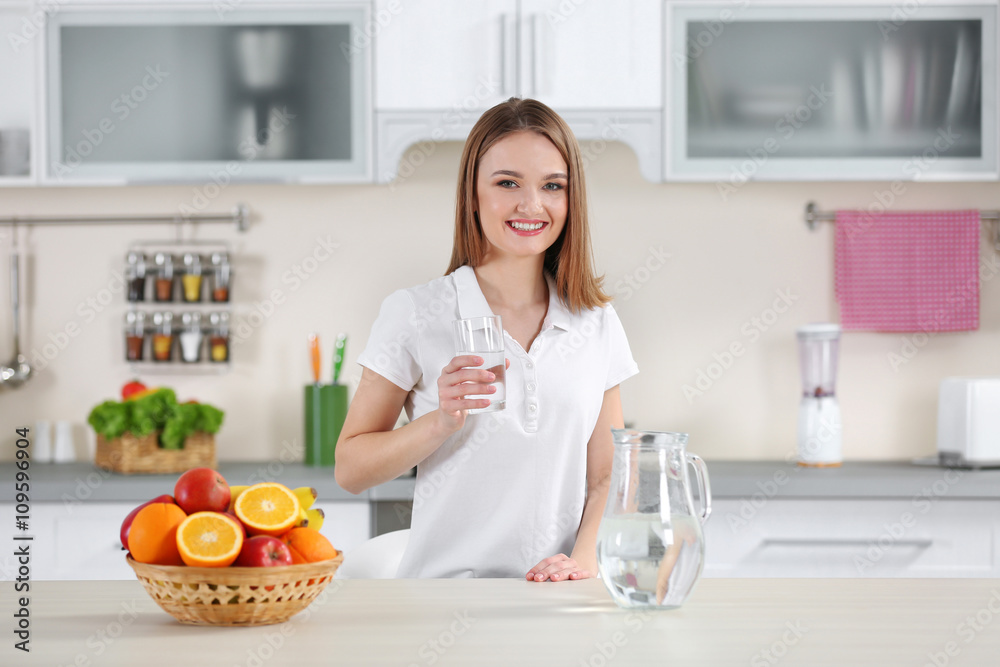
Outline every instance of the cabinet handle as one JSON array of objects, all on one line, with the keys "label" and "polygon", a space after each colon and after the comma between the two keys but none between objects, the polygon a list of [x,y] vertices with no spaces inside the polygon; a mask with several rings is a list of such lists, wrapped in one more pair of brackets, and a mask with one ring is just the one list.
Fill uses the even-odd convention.
[{"label": "cabinet handle", "polygon": [[[762,546],[806,547],[815,546],[860,546],[867,547],[877,542],[878,538],[866,539],[842,539],[828,538],[822,539],[766,538],[760,542]],[[927,539],[911,539],[909,540],[894,540],[891,545],[925,549],[933,546],[933,540]]]},{"label": "cabinet handle", "polygon": [[499,19],[500,51],[499,55],[500,57],[500,90],[501,96],[505,98],[508,96],[507,87],[507,23],[505,14],[500,14]]},{"label": "cabinet handle", "polygon": [[541,71],[540,73],[541,35],[540,13],[536,13],[532,15],[531,27],[532,25],[531,70],[531,82],[532,96],[537,99],[540,95]]}]

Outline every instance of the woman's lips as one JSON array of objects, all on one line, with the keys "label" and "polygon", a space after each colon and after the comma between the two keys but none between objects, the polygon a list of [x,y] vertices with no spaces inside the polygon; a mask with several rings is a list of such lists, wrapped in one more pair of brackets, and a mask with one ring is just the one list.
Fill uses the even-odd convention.
[{"label": "woman's lips", "polygon": [[[505,223],[508,228],[514,233],[520,236],[532,236],[537,235],[544,231],[549,223],[544,221],[536,220],[528,220],[516,219],[514,220],[507,220]],[[520,223],[533,226],[541,223],[541,226],[537,229],[530,230],[522,229],[516,229],[513,225],[513,223]]]}]

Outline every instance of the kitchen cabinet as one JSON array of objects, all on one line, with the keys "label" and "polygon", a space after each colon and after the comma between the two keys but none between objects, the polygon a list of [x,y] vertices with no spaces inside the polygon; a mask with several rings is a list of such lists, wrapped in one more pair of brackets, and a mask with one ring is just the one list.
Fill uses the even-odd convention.
[{"label": "kitchen cabinet", "polygon": [[517,0],[471,0],[451,4],[445,13],[440,6],[424,3],[405,3],[400,0],[375,0],[374,23],[379,29],[374,38],[376,77],[375,107],[379,110],[477,110],[485,109],[516,93],[516,24]]},{"label": "kitchen cabinet", "polygon": [[998,178],[997,4],[930,2],[907,7],[894,3],[811,3],[807,6],[770,3],[734,6],[713,3],[667,2],[665,20],[665,179],[671,181],[716,181],[724,198],[748,180],[992,180]]},{"label": "kitchen cabinet", "polygon": [[370,56],[365,52],[350,55],[344,48],[366,22],[370,9],[368,2],[338,3],[301,9],[253,2],[220,18],[219,8],[206,5],[164,6],[71,6],[51,14],[47,21],[44,66],[45,182],[49,184],[118,184],[144,182],[213,182],[220,186],[237,181],[370,182]]},{"label": "kitchen cabinet", "polygon": [[376,38],[377,109],[484,110],[513,95],[537,98],[557,109],[621,108],[660,110],[661,104],[660,2],[643,0],[622,5],[610,3],[574,3],[563,0],[503,0],[499,2],[476,0],[454,4],[445,14],[432,5],[405,6],[400,0],[375,0],[375,19],[381,27]]},{"label": "kitchen cabinet", "polygon": [[994,577],[1000,575],[1000,561],[997,556],[1000,539],[1000,500],[927,498],[818,499],[766,498],[758,494],[755,498],[714,500],[712,518],[706,523],[706,577]]},{"label": "kitchen cabinet", "polygon": [[[636,151],[643,176],[658,182],[662,171],[661,144],[662,102],[661,3],[657,0],[641,0],[623,5],[540,0],[490,2],[475,0],[457,5],[444,14],[431,5],[404,6],[399,0],[375,0],[376,97],[377,181],[384,182],[406,177],[433,152],[435,141],[463,141],[482,111],[511,96],[534,97],[544,102],[563,115],[580,141],[623,141]],[[409,163],[401,163],[404,152],[416,143],[417,148]]]},{"label": "kitchen cabinet", "polygon": [[[122,502],[69,501],[65,502],[34,502],[31,506],[29,530],[25,534],[34,536],[30,543],[32,580],[130,580],[135,578],[133,570],[127,565],[119,536],[121,523],[130,511],[140,503]],[[339,550],[347,551],[370,539],[369,503],[365,501],[345,501],[341,502],[317,502],[315,506],[322,509],[326,516],[322,531]],[[11,549],[6,556],[0,557],[0,580],[9,581],[16,578],[18,565]],[[7,526],[14,526],[14,504],[0,502],[0,520]]]},{"label": "kitchen cabinet", "polygon": [[[37,146],[38,134],[36,97],[37,93],[35,74],[44,25],[44,12],[25,3],[0,8],[0,35],[4,36],[5,47],[0,50],[0,88],[3,92],[3,102],[0,106],[0,187],[33,185],[37,171]],[[27,153],[27,166],[24,158]],[[23,165],[28,167],[26,174]]]}]

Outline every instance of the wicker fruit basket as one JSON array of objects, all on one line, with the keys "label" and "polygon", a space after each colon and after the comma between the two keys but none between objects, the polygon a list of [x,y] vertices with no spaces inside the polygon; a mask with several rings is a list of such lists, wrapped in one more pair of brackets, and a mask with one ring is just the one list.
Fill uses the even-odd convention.
[{"label": "wicker fruit basket", "polygon": [[216,468],[215,440],[213,435],[200,432],[192,434],[185,439],[183,449],[165,449],[158,446],[158,432],[139,438],[127,432],[120,437],[109,441],[103,435],[98,435],[95,459],[95,463],[98,467],[115,472],[126,474],[155,474],[184,472],[192,468],[201,467]]},{"label": "wicker fruit basket", "polygon": [[182,623],[200,625],[235,626],[252,626],[282,623],[304,609],[324,590],[343,561],[341,553],[334,559],[312,563],[277,567],[227,567],[217,568],[151,565],[137,562],[128,554],[127,561],[148,593],[161,608]]}]

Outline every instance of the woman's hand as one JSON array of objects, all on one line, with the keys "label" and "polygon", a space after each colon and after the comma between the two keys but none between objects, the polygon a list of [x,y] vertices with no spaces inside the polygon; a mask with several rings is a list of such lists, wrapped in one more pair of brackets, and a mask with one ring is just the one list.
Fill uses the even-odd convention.
[{"label": "woman's hand", "polygon": [[555,556],[544,559],[531,569],[525,576],[528,581],[542,582],[548,580],[556,581],[577,580],[596,577],[595,573],[583,568],[572,558],[560,553]]},{"label": "woman's hand", "polygon": [[[468,395],[493,394],[497,389],[491,384],[496,379],[494,373],[482,368],[474,368],[484,363],[483,358],[475,355],[463,355],[455,357],[442,369],[442,373],[438,380],[439,396],[438,424],[448,434],[458,431],[464,424],[467,410],[488,407],[491,399],[466,399]],[[509,367],[510,362],[508,358],[505,362],[505,369]]]}]

